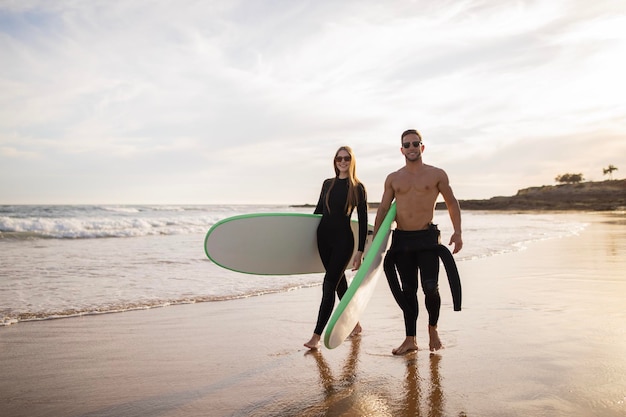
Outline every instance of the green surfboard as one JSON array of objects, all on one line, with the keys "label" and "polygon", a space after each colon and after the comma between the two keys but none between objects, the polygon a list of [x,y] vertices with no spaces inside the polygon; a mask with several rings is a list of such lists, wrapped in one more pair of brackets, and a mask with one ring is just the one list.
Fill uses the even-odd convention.
[{"label": "green surfboard", "polygon": [[383,261],[385,252],[388,249],[392,224],[394,223],[396,212],[396,206],[395,201],[391,206],[371,244],[365,255],[363,262],[330,319],[325,332],[324,343],[327,348],[333,349],[339,346],[351,333],[372,296],[379,278],[383,271]]}]

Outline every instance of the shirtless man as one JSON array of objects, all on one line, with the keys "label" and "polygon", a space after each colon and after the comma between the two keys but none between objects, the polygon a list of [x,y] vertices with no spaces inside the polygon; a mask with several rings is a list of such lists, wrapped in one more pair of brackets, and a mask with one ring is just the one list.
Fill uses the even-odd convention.
[{"label": "shirtless man", "polygon": [[425,302],[429,317],[429,341],[430,352],[443,348],[437,330],[437,324],[441,302],[438,289],[439,257],[433,252],[410,252],[412,246],[418,241],[426,239],[428,244],[438,243],[439,230],[432,224],[437,197],[441,194],[445,201],[454,230],[449,245],[454,244],[453,253],[459,252],[463,246],[462,238],[460,206],[449,184],[448,176],[444,170],[423,163],[422,155],[425,148],[420,134],[415,130],[407,130],[401,134],[402,147],[400,149],[406,160],[404,167],[388,175],[385,182],[384,191],[375,221],[375,232],[378,230],[394,199],[396,203],[396,228],[393,233],[392,245],[390,251],[396,250],[395,263],[402,285],[394,295],[403,310],[406,334],[406,338],[398,348],[392,350],[393,355],[401,355],[418,349],[416,338],[418,269],[425,297]]}]

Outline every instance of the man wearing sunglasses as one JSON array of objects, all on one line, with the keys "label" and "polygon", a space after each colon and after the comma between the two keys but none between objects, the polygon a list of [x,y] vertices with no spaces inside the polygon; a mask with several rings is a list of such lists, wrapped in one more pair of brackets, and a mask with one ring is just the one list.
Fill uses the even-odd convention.
[{"label": "man wearing sunglasses", "polygon": [[[393,295],[403,311],[405,326],[406,338],[400,346],[391,352],[396,355],[401,355],[418,349],[416,337],[416,327],[418,312],[417,292],[418,288],[418,270],[425,298],[425,303],[429,318],[429,347],[431,352],[443,348],[437,329],[441,300],[438,289],[439,257],[442,249],[447,252],[446,246],[440,245],[440,235],[436,225],[432,223],[437,199],[440,194],[446,203],[454,231],[450,239],[450,245],[454,244],[453,253],[459,252],[463,245],[462,239],[460,206],[450,186],[448,176],[444,170],[423,163],[422,157],[425,147],[418,131],[411,129],[402,133],[400,149],[405,158],[405,166],[389,175],[385,180],[384,191],[375,221],[376,233],[395,198],[396,204],[396,228],[393,233],[392,243],[385,260],[385,271]],[[447,270],[452,269],[457,273],[452,257],[448,252],[447,260],[441,255]],[[460,308],[460,283],[458,289],[458,300],[455,300],[455,310]],[[395,273],[396,268],[400,279],[399,283]]]}]

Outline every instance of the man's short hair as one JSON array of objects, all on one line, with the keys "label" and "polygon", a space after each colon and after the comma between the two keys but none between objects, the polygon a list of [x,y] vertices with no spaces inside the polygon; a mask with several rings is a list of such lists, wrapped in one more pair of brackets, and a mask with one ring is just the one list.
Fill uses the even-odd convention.
[{"label": "man's short hair", "polygon": [[422,141],[422,138],[420,134],[417,130],[413,129],[408,129],[403,132],[401,136],[401,142],[405,136],[409,134],[416,134]]}]

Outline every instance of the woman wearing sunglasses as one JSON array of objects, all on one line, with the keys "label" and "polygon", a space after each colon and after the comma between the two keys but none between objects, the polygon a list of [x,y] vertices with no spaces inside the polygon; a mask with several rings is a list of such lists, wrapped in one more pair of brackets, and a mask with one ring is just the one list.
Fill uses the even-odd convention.
[{"label": "woman wearing sunglasses", "polygon": [[[352,262],[353,270],[358,269],[361,264],[367,233],[367,199],[365,187],[356,176],[356,163],[352,149],[347,146],[342,146],[336,151],[333,161],[335,176],[324,181],[318,202],[314,214],[323,214],[317,230],[317,241],[319,254],[326,271],[323,282],[322,291],[322,297],[316,326],[312,338],[303,345],[313,350],[319,348],[321,335],[330,318],[335,302],[335,291],[341,300],[347,289],[347,281],[345,275],[345,271],[349,264],[354,250],[354,236],[350,225],[352,213],[356,207],[359,226],[358,241],[358,249]],[[358,323],[353,332],[354,335],[362,330]]]}]

